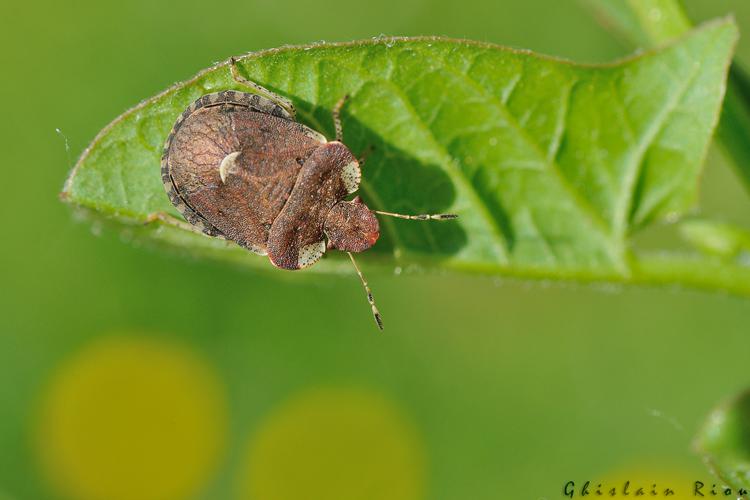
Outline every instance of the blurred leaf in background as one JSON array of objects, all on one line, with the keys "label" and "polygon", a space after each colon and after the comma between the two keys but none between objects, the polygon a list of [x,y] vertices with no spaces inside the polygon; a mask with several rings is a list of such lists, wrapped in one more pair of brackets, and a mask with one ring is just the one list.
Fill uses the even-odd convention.
[{"label": "blurred leaf in background", "polygon": [[[554,1],[425,0],[354,3],[335,0],[315,4],[289,0],[274,2],[225,2],[217,12],[194,0],[180,2],[82,2],[9,2],[0,18],[3,112],[0,129],[3,152],[5,235],[0,250],[0,272],[4,292],[0,306],[0,495],[13,499],[102,499],[102,483],[129,491],[130,472],[156,457],[167,457],[158,475],[146,469],[139,485],[168,498],[258,498],[261,485],[287,486],[310,470],[308,462],[326,448],[325,462],[315,464],[319,488],[352,496],[352,485],[370,490],[368,463],[399,488],[390,498],[475,499],[560,497],[566,481],[616,477],[635,471],[677,482],[709,477],[699,459],[688,451],[691,437],[718,394],[737,392],[748,384],[745,364],[726,362],[746,352],[749,305],[745,299],[689,292],[546,285],[451,274],[387,273],[374,265],[369,277],[390,325],[387,335],[375,335],[361,303],[359,283],[330,274],[261,272],[147,250],[121,241],[126,235],[95,223],[77,221],[57,197],[72,162],[101,128],[135,103],[232,55],[295,43],[356,40],[386,35],[442,35],[503,44],[583,62],[608,62],[631,52],[574,3]],[[710,151],[699,192],[701,213],[742,228],[750,227],[750,203],[725,158]],[[690,0],[684,5],[694,23],[734,12],[741,34],[750,31],[750,5],[744,0]],[[93,450],[101,452],[101,483],[84,481],[87,490],[74,489],[70,475],[91,463]],[[679,234],[676,227],[658,223],[633,236],[641,246],[670,243],[660,232]],[[310,428],[303,423],[351,415],[351,427]],[[273,452],[268,463],[287,464],[285,484],[254,458]],[[114,363],[103,348],[115,337],[126,363]],[[369,436],[368,448],[348,446],[351,434]],[[750,61],[748,37],[740,39],[738,61]],[[152,354],[127,355],[127,345],[145,346]],[[397,476],[382,457],[392,455],[401,469]],[[67,429],[77,429],[74,441],[62,441]],[[53,414],[55,393],[66,403]],[[275,439],[300,433],[291,444]],[[104,377],[91,366],[110,367]],[[67,154],[58,127],[72,148]]]},{"label": "blurred leaf in background", "polygon": [[[750,490],[750,392],[745,391],[735,397],[726,401],[712,411],[696,439],[694,445],[696,450],[703,458],[706,464],[719,479],[707,484],[705,490],[709,490],[714,484],[719,483],[715,489],[725,496],[748,498]],[[725,493],[726,488],[730,488],[730,493]],[[740,494],[740,489],[744,489],[744,493]]]}]

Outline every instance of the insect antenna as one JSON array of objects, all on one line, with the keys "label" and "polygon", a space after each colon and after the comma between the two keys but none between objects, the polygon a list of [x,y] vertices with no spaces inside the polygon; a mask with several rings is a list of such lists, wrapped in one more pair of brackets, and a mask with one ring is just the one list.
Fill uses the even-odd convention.
[{"label": "insect antenna", "polygon": [[399,218],[403,219],[414,220],[450,220],[458,218],[458,214],[451,214],[447,213],[439,214],[422,214],[412,215],[400,214],[374,210],[373,212],[377,214]]},{"label": "insect antenna", "polygon": [[374,318],[376,323],[378,327],[382,332],[383,329],[383,323],[382,318],[375,304],[373,296],[367,282],[359,268],[351,252],[347,252],[362,283],[367,295],[367,299],[371,307]]},{"label": "insect antenna", "polygon": [[335,131],[335,140],[341,142],[343,141],[343,132],[340,114],[343,107],[349,98],[349,94],[345,95],[337,102],[332,111],[333,118]]}]

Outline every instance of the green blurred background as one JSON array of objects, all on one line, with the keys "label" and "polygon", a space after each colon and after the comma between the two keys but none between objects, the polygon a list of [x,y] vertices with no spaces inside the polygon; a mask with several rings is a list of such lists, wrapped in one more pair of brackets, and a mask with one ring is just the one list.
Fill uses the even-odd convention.
[{"label": "green blurred background", "polygon": [[[373,2],[280,0],[171,3],[151,0],[111,1],[6,1],[0,21],[2,196],[5,229],[0,251],[0,499],[439,499],[561,499],[563,483],[628,479],[649,487],[654,481],[687,493],[694,479],[712,480],[690,448],[691,438],[714,403],[748,385],[748,299],[673,290],[629,289],[521,282],[466,275],[368,273],[388,328],[381,336],[374,328],[357,279],[352,277],[249,272],[214,263],[190,260],[123,242],[117,231],[80,221],[56,198],[73,160],[102,127],[130,106],[228,56],[284,44],[346,40],[376,36],[437,34],[495,42],[588,62],[610,61],[630,51],[572,0],[384,0]],[[701,207],[730,221],[750,225],[750,203],[718,153],[712,151],[703,180]],[[750,4],[745,0],[690,0],[685,5],[695,21],[734,12],[744,33],[750,33]],[[742,39],[738,58],[750,63],[750,41]]]}]

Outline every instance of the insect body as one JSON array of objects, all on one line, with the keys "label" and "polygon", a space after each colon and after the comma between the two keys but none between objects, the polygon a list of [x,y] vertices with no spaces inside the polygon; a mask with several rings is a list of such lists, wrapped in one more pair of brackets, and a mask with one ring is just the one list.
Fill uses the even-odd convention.
[{"label": "insect body", "polygon": [[329,249],[347,251],[363,283],[378,326],[382,330],[382,322],[367,284],[351,254],[369,249],[379,238],[379,226],[375,213],[411,219],[452,219],[452,214],[422,215],[404,215],[370,210],[359,198],[345,199],[358,190],[361,177],[360,162],[341,141],[340,109],[346,99],[341,100],[333,112],[337,139],[330,142],[321,134],[295,121],[294,108],[290,102],[239,76],[235,62],[231,60],[232,75],[238,81],[252,88],[257,93],[246,93],[231,90],[202,96],[187,108],[178,119],[167,139],[162,158],[162,180],[170,200],[192,226],[206,235],[228,239],[253,252],[268,256],[272,264],[280,268],[294,270],[312,266]]}]

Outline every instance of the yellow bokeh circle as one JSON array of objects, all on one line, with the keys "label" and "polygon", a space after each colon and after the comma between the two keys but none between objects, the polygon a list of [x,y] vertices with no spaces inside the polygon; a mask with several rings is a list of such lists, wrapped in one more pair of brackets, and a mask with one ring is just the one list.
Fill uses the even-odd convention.
[{"label": "yellow bokeh circle", "polygon": [[35,442],[43,470],[59,493],[71,498],[83,500],[169,500],[186,498],[196,493],[212,476],[224,444],[227,416],[223,388],[210,366],[190,350],[178,344],[141,338],[115,337],[97,341],[64,363],[52,377],[41,403]]},{"label": "yellow bokeh circle", "polygon": [[240,483],[240,498],[258,500],[416,500],[424,498],[425,470],[424,450],[416,431],[394,404],[375,392],[359,389],[329,389],[310,390],[290,400],[268,417],[251,439]]}]

